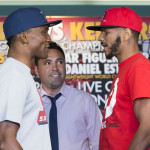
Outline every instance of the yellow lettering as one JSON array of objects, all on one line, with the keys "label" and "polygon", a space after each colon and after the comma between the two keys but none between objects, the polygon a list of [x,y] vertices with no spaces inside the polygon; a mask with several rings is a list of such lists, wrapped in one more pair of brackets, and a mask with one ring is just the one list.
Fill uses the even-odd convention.
[{"label": "yellow lettering", "polygon": [[[139,38],[140,41],[142,36],[144,40],[148,40],[149,39],[146,33],[148,29],[147,25],[144,21],[142,24],[142,28]],[[150,33],[150,32],[149,31],[149,33]]]},{"label": "yellow lettering", "polygon": [[83,26],[83,22],[79,22],[78,21],[77,26],[75,22],[71,22],[70,24],[71,34],[71,39],[72,41],[76,41],[77,40],[77,36],[79,40],[82,41],[84,40],[84,36],[82,34],[81,30]]},{"label": "yellow lettering", "polygon": [[3,30],[3,22],[0,22],[0,40],[5,40],[5,38]]},{"label": "yellow lettering", "polygon": [[3,54],[2,52],[0,55],[0,64],[4,63],[5,59],[4,55],[5,56],[4,52]]},{"label": "yellow lettering", "polygon": [[89,26],[94,26],[94,22],[85,22],[85,36],[86,40],[95,40],[95,35],[91,35],[96,31],[91,30],[87,30],[86,27]]},{"label": "yellow lettering", "polygon": [[95,79],[111,79],[111,75],[102,74],[100,75],[95,75]]},{"label": "yellow lettering", "polygon": [[101,31],[96,31],[96,35],[91,35],[95,33],[95,31],[91,30],[87,30],[86,27],[89,26],[99,26],[100,24],[100,22],[94,22],[96,23],[92,22],[85,22],[85,30],[86,40],[98,40],[98,38],[101,33]]},{"label": "yellow lettering", "polygon": [[[101,33],[100,31],[87,30],[86,27],[89,26],[95,26],[93,25],[97,26],[100,25],[100,22],[81,22],[75,23],[77,22],[72,22],[70,23],[71,35],[71,39],[72,41],[76,41],[77,39],[81,41],[85,40],[87,41],[92,40],[90,41],[98,40],[98,38]],[[84,25],[85,33],[85,39],[82,33],[82,29]]]},{"label": "yellow lettering", "polygon": [[[97,41],[101,33],[101,31],[96,31],[96,39]],[[98,26],[100,25],[100,22],[96,22],[95,25]]]}]

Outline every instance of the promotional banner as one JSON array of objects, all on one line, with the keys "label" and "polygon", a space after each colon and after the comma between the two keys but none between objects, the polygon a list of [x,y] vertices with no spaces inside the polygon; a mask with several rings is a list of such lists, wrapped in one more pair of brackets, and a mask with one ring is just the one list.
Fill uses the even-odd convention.
[{"label": "promotional banner", "polygon": [[[100,25],[100,17],[47,17],[48,22],[49,21],[61,19],[63,20],[62,23],[55,26],[49,29],[49,33],[51,36],[52,40],[56,42],[61,46],[65,53],[66,61],[66,83],[77,88],[90,93],[94,98],[101,110],[103,110],[108,93],[109,93],[111,84],[118,71],[118,63],[115,57],[109,60],[105,58],[105,54],[101,45],[100,41],[97,40],[101,32],[99,31],[91,31],[86,29],[87,26]],[[150,43],[149,39],[150,25],[150,17],[142,17],[143,22],[143,26],[142,31],[139,38],[139,47],[144,56],[149,59],[150,51]],[[3,29],[3,22],[6,17],[0,17],[0,65],[4,62],[7,55],[8,49],[7,43],[4,36]],[[33,68],[32,68],[31,72],[36,82],[38,87],[40,86],[40,82],[39,78],[35,74]]]}]

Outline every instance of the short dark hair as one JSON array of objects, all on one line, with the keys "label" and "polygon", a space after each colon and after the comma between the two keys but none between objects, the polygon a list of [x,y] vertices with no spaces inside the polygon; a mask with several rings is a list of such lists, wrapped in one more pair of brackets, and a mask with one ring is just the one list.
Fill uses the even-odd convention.
[{"label": "short dark hair", "polygon": [[[54,49],[59,51],[63,56],[65,59],[65,55],[63,50],[57,43],[52,41],[52,42],[49,43],[49,49]],[[38,64],[39,58],[37,57],[35,57],[35,65],[38,66]]]},{"label": "short dark hair", "polygon": [[[7,39],[7,44],[9,47],[15,43],[17,39],[19,34],[16,34]],[[31,29],[29,29],[24,32],[30,32]]]},{"label": "short dark hair", "polygon": [[62,54],[65,59],[65,55],[63,50],[57,43],[52,41],[52,42],[49,43],[50,46],[49,49],[54,49],[59,50]]},{"label": "short dark hair", "polygon": [[[136,42],[138,42],[139,36],[140,33],[134,30],[130,29],[133,37]],[[119,28],[126,29],[125,27],[121,27]]]},{"label": "short dark hair", "polygon": [[140,33],[134,30],[131,30],[131,32],[135,41],[138,42],[139,36]]},{"label": "short dark hair", "polygon": [[17,36],[18,35],[15,35],[7,39],[7,44],[9,47],[13,44],[15,43]]}]

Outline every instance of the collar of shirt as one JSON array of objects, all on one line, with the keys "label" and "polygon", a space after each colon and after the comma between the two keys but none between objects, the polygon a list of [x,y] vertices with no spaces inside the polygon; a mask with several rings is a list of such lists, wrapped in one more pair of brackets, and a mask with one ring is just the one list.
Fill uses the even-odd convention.
[{"label": "collar of shirt", "polygon": [[[62,95],[62,96],[67,97],[67,87],[66,89],[67,85],[65,83],[65,81],[62,87],[58,93],[60,92]],[[46,93],[42,87],[42,84],[39,91],[40,91],[40,94],[42,99],[46,96],[52,96],[50,94]],[[44,101],[47,103],[49,103],[49,101]]]}]

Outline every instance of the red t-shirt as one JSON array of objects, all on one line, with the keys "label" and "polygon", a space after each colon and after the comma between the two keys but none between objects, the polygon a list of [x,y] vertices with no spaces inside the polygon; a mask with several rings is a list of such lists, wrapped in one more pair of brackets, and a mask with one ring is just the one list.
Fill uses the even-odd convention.
[{"label": "red t-shirt", "polygon": [[101,133],[100,138],[100,146],[99,150],[127,150],[130,143],[133,137],[139,126],[139,124],[135,116],[133,109],[133,103],[135,99],[143,97],[147,97],[150,98],[150,64],[149,60],[145,58],[146,57],[139,53],[132,56],[121,63],[119,65],[119,71],[116,77],[113,81],[111,88],[111,90],[106,102],[103,117]]}]

